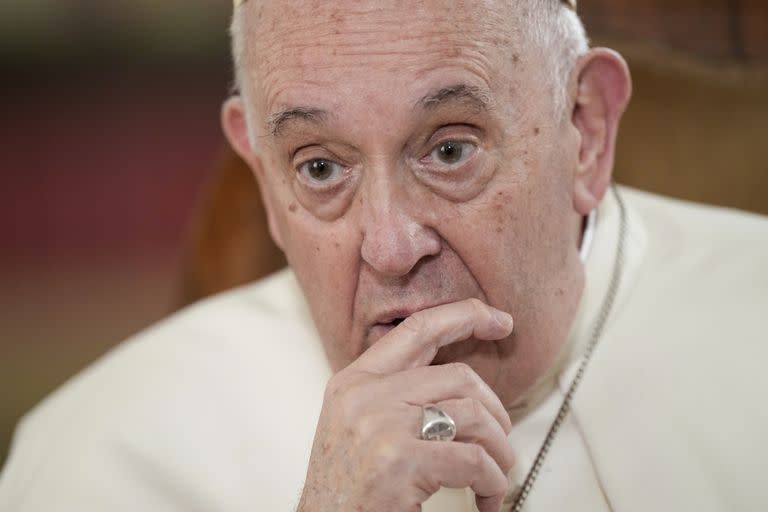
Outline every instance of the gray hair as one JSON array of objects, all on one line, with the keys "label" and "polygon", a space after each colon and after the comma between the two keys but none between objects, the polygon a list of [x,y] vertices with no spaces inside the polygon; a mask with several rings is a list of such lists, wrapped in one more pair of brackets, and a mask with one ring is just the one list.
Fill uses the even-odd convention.
[{"label": "gray hair", "polygon": [[575,10],[558,0],[526,0],[525,5],[522,9],[520,28],[522,40],[531,43],[532,47],[540,49],[544,56],[552,55],[544,60],[546,66],[544,70],[545,76],[549,76],[549,86],[553,95],[553,110],[556,115],[566,115],[568,108],[568,91],[569,79],[579,57],[588,52],[589,43],[584,26]]},{"label": "gray hair", "polygon": [[[568,87],[571,73],[579,57],[588,51],[589,45],[585,29],[577,13],[560,0],[526,0],[518,7],[521,11],[520,33],[522,40],[531,43],[532,47],[539,49],[544,56],[548,54],[553,57],[544,59],[544,74],[549,77],[549,86],[553,95],[553,110],[556,115],[563,116],[568,112]],[[244,68],[247,33],[241,5],[235,7],[230,29],[234,70],[234,91],[244,93],[243,87],[245,83]]]}]

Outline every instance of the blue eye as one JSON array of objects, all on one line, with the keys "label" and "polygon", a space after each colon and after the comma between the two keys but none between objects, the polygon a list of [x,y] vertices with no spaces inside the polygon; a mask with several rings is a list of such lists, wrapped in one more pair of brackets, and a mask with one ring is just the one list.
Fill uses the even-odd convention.
[{"label": "blue eye", "polygon": [[312,159],[300,165],[298,169],[298,172],[314,182],[324,182],[331,181],[338,178],[344,170],[343,166],[335,162],[324,159]]},{"label": "blue eye", "polygon": [[433,149],[430,155],[433,161],[451,166],[454,166],[463,162],[473,154],[476,148],[475,145],[467,142],[449,140],[440,144]]}]

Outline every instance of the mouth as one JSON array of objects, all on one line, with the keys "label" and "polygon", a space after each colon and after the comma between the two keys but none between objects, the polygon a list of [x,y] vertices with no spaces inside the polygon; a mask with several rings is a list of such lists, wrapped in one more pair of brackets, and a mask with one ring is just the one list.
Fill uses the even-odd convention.
[{"label": "mouth", "polygon": [[379,320],[372,325],[372,328],[382,327],[385,328],[392,328],[396,327],[402,323],[409,315],[404,314],[401,316],[394,316]]},{"label": "mouth", "polygon": [[378,322],[372,325],[369,330],[368,345],[370,346],[399,325],[405,320],[405,317],[397,317],[385,322]]},{"label": "mouth", "polygon": [[418,310],[416,309],[402,309],[398,308],[397,310],[388,312],[381,315],[370,325],[368,335],[368,344],[370,345],[374,343],[393,329],[399,325],[412,314]]},{"label": "mouth", "polygon": [[425,304],[413,305],[405,307],[400,307],[392,309],[379,315],[374,322],[370,325],[368,335],[368,342],[369,346],[376,342],[390,331],[398,326],[413,314],[424,309],[436,306],[441,303],[427,303]]}]

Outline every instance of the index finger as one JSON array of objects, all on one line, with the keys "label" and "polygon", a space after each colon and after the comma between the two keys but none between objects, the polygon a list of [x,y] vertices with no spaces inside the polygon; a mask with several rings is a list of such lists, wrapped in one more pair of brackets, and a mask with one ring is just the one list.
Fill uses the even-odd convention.
[{"label": "index finger", "polygon": [[414,313],[389,332],[359,357],[352,365],[359,370],[374,373],[389,374],[430,364],[440,348],[447,345],[473,337],[482,341],[493,341],[502,339],[512,334],[513,322],[511,315],[490,306],[477,299],[468,299],[462,301],[440,305]]}]

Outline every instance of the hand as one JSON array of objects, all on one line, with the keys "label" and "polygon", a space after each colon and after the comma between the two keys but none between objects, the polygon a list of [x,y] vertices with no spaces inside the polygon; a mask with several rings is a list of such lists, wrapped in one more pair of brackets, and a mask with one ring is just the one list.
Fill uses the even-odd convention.
[{"label": "hand", "polygon": [[[424,310],[413,314],[379,340],[353,363],[332,377],[327,386],[309,464],[307,478],[299,508],[301,512],[378,511],[419,511],[423,503],[442,486],[454,488],[471,487],[476,494],[476,502],[480,512],[498,512],[507,490],[507,475],[513,464],[513,455],[506,439],[512,424],[498,397],[468,365],[457,363],[428,367],[440,347],[472,337],[486,341],[503,339],[512,332],[512,318],[474,298]],[[420,440],[424,404],[435,404],[454,419],[457,429],[456,440],[449,442]]]}]

